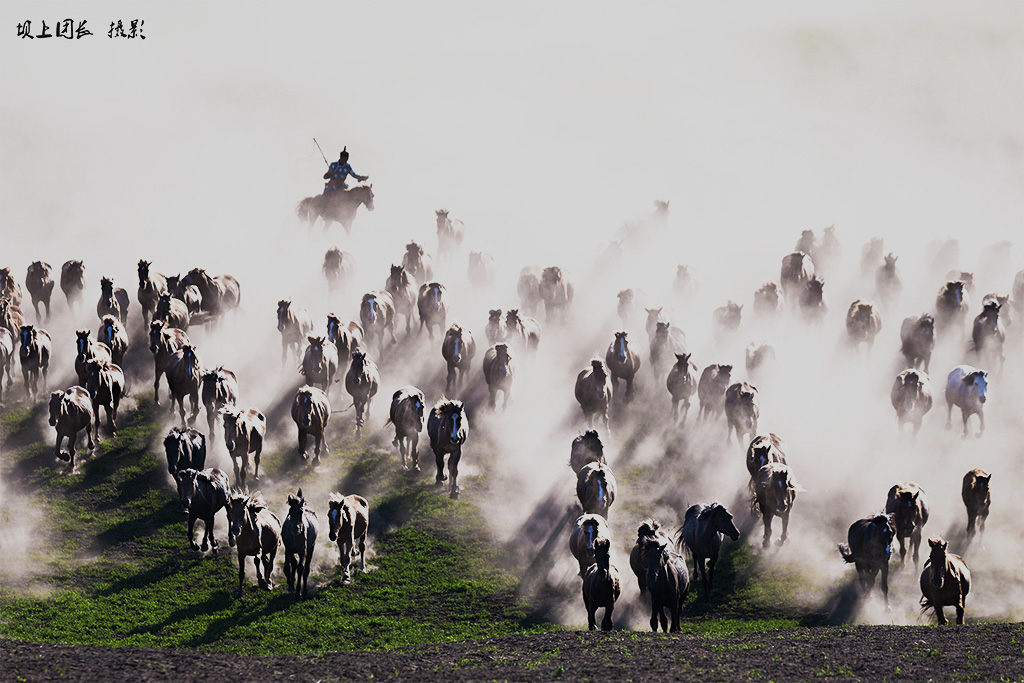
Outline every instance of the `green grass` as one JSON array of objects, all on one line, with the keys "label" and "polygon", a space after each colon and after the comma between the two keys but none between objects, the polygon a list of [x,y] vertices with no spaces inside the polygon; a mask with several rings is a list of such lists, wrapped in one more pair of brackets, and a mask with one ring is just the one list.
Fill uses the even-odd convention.
[{"label": "green grass", "polygon": [[[0,586],[0,637],[87,644],[190,647],[250,654],[386,649],[554,628],[532,622],[515,596],[517,580],[503,568],[478,510],[466,502],[454,502],[433,489],[426,478],[395,474],[394,459],[355,448],[330,455],[346,462],[345,491],[387,484],[385,492],[375,497],[370,514],[381,534],[373,541],[375,571],[356,575],[351,585],[339,585],[336,566],[315,578],[317,593],[301,603],[288,594],[279,571],[273,577],[279,585],[269,593],[256,588],[251,560],[246,561],[247,581],[242,597],[237,599],[237,556],[225,546],[217,557],[203,557],[187,548],[184,516],[177,512],[162,458],[151,404],[142,399],[137,410],[122,417],[118,437],[106,439],[72,476],[52,456],[52,444],[42,443],[34,432],[37,415],[27,410],[6,411],[1,426],[4,442],[4,482],[18,481],[42,511],[53,534],[30,561],[44,566],[36,585]],[[285,458],[268,455],[267,468],[281,469]],[[224,538],[223,513],[218,513],[218,538]]]}]

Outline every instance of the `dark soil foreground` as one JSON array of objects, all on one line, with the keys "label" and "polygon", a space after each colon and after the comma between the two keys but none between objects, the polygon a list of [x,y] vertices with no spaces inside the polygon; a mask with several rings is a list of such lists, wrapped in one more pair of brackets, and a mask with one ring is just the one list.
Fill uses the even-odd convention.
[{"label": "dark soil foreground", "polygon": [[727,635],[655,635],[637,632],[591,633],[565,632],[438,645],[403,651],[257,657],[184,650],[75,646],[0,640],[0,681],[214,680],[311,681],[386,679],[463,681],[488,680],[627,680],[775,681],[832,678],[872,681],[981,680],[1024,680],[1024,625],[1018,623],[936,627],[865,626],[808,628]]}]

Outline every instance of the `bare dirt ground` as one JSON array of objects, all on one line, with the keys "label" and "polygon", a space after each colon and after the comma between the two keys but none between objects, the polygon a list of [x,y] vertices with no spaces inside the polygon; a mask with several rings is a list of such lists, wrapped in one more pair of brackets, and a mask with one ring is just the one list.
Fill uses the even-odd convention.
[{"label": "bare dirt ground", "polygon": [[403,651],[257,657],[185,650],[78,646],[0,640],[0,681],[201,680],[278,680],[301,681],[363,680],[469,681],[484,680],[620,680],[782,681],[830,678],[871,681],[980,680],[1024,680],[1024,623],[971,625],[956,627],[876,626],[806,628],[727,635],[656,635],[640,632],[587,633],[571,632],[497,638],[463,643],[443,644]]}]

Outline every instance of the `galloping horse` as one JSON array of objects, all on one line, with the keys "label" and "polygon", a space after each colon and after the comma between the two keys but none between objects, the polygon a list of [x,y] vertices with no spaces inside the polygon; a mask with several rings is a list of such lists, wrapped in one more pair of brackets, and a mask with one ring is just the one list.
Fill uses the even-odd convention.
[{"label": "galloping horse", "polygon": [[305,198],[297,205],[296,212],[299,218],[306,221],[311,229],[318,219],[324,220],[324,231],[326,232],[334,222],[341,223],[348,237],[359,206],[365,206],[368,211],[374,211],[374,196],[371,185],[361,185],[348,189],[333,190],[323,194]]}]

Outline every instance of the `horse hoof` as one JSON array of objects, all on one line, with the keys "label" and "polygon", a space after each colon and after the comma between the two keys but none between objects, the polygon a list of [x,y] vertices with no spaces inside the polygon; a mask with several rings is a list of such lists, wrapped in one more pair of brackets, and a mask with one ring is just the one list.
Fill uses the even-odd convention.
[{"label": "horse hoof", "polygon": [[208,544],[204,543],[201,547],[201,551],[204,553],[208,551],[210,549],[209,548]]},{"label": "horse hoof", "polygon": [[195,551],[195,550],[199,550],[200,546],[196,543],[191,541],[190,545],[191,549]]},{"label": "horse hoof", "polygon": [[461,492],[457,490],[450,492],[450,499],[455,500],[459,499],[460,493]]}]

